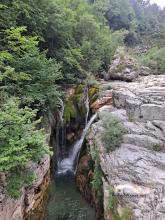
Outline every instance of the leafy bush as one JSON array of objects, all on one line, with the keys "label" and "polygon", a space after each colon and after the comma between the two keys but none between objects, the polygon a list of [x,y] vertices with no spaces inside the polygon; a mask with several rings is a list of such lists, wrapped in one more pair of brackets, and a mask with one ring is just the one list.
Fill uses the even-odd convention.
[{"label": "leafy bush", "polygon": [[108,208],[112,210],[115,210],[118,202],[116,197],[113,192],[112,188],[110,186],[109,191],[109,199]]},{"label": "leafy bush", "polygon": [[6,46],[4,51],[0,52],[0,70],[1,74],[0,81],[4,91],[6,91],[10,96],[14,95],[20,97],[24,105],[33,105],[41,110],[46,104],[49,105],[53,102],[53,104],[58,102],[58,98],[60,95],[57,88],[56,82],[61,78],[60,65],[56,63],[56,61],[52,59],[47,59],[45,52],[41,53],[37,47],[38,43],[37,37],[25,36],[25,34],[27,31],[25,27],[19,27],[15,28],[12,28],[5,31],[7,40]]},{"label": "leafy bush", "polygon": [[160,144],[154,144],[153,146],[153,150],[158,152],[163,151],[165,150],[165,146],[164,146]]},{"label": "leafy bush", "polygon": [[156,47],[155,47],[151,49],[145,54],[143,55],[142,56],[140,59],[142,63],[146,66],[150,67],[154,74],[165,74],[165,47],[160,49]]},{"label": "leafy bush", "polygon": [[124,133],[124,128],[119,120],[111,113],[107,113],[103,115],[103,130],[101,134],[101,138],[104,145],[107,151],[107,152],[115,150],[121,144],[123,135]]},{"label": "leafy bush", "polygon": [[46,142],[46,135],[43,129],[36,130],[37,127],[41,120],[35,120],[37,111],[31,109],[27,107],[23,108],[19,108],[19,100],[15,98],[11,98],[4,104],[0,108],[0,122],[1,120],[0,129],[0,141],[1,145],[0,150],[0,172],[10,171],[19,167],[24,167],[29,161],[33,160],[37,160],[46,153],[50,153],[49,148]]}]

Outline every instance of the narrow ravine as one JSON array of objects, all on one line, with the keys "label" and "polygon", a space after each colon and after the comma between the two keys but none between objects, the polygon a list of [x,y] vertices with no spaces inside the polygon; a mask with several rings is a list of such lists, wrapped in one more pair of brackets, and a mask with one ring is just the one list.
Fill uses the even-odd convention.
[{"label": "narrow ravine", "polygon": [[[67,131],[66,126],[68,125],[64,123],[63,119],[63,115],[61,115],[61,127],[56,128],[54,135],[54,144],[53,148],[55,149],[55,157],[53,161],[52,170],[52,180],[46,204],[44,210],[44,220],[95,220],[95,209],[87,202],[83,196],[78,190],[76,186],[75,177],[80,155],[81,149],[84,142],[86,136],[90,127],[97,117],[97,113],[91,116],[90,111],[90,105],[89,92],[87,87],[85,87],[82,92],[82,104],[85,111],[83,117],[80,121],[78,119],[73,122],[69,121],[69,126]],[[74,124],[78,123],[80,128],[82,127],[84,129],[77,129],[76,133],[77,139],[68,145],[66,138],[67,138],[67,132],[73,130],[69,127]]]},{"label": "narrow ravine", "polygon": [[45,218],[44,220],[91,220],[95,220],[95,211],[86,201],[76,189],[74,176],[73,174],[68,172],[67,174],[63,175],[56,175],[54,180],[52,182],[48,201],[46,209]]},{"label": "narrow ravine", "polygon": [[[57,166],[57,170],[53,172],[55,172],[51,186],[50,192],[45,215],[45,220],[78,220],[76,219],[83,220],[95,220],[95,211],[86,201],[78,191],[75,184],[75,173],[77,166],[79,154],[84,140],[87,133],[92,123],[96,118],[96,114],[91,117],[91,118],[85,127],[82,133],[81,138],[74,143],[71,147],[67,157],[65,158],[58,158]],[[88,117],[88,110],[87,115]]]}]

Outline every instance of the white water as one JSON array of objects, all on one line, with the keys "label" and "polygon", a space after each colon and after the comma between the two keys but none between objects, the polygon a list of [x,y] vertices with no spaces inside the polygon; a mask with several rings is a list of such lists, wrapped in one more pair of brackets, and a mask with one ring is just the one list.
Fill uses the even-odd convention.
[{"label": "white water", "polygon": [[93,123],[97,116],[97,114],[96,114],[92,116],[90,120],[87,124],[82,134],[81,139],[80,139],[77,141],[76,142],[73,146],[70,152],[69,151],[69,156],[60,161],[58,161],[58,168],[57,173],[60,174],[64,174],[68,172],[68,171],[73,172],[75,171],[76,166],[75,162],[76,162],[77,155],[78,156],[82,146],[84,140],[89,128],[90,128],[91,124]]}]

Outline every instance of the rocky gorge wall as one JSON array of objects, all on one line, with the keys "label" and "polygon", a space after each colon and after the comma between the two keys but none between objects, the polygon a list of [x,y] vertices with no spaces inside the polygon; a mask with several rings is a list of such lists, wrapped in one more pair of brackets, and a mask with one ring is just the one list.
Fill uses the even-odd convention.
[{"label": "rocky gorge wall", "polygon": [[[104,94],[112,94],[113,105],[105,105],[98,110],[98,121],[92,125],[90,135],[87,137],[90,147],[91,152],[93,147],[97,149],[100,160],[100,164],[103,174],[102,178],[103,186],[103,190],[104,216],[106,220],[112,220],[118,218],[122,220],[165,220],[165,132],[165,75],[149,76],[141,76],[132,82],[112,81],[114,82],[101,82],[103,88]],[[102,124],[102,117],[105,112],[116,117],[123,124],[125,131],[122,142],[119,147],[113,151],[107,152],[101,140]],[[112,207],[112,201],[116,201]]]},{"label": "rocky gorge wall", "polygon": [[[100,81],[100,92],[99,99],[91,105],[92,111],[97,113],[97,121],[92,126],[87,139],[88,150],[85,156],[81,158],[78,171],[78,187],[83,194],[93,195],[93,191],[91,187],[91,183],[94,177],[94,169],[89,169],[89,161],[91,160],[95,163],[97,153],[102,174],[102,182],[104,214],[104,220],[165,220],[165,126],[165,75],[151,75],[151,70],[147,67],[139,66],[135,60],[129,56],[125,56],[126,51],[122,48],[117,51],[111,66],[108,72],[104,76],[104,80]],[[105,114],[115,118],[121,123],[124,130],[124,134],[120,145],[115,149],[110,149],[108,151],[102,138],[102,133],[104,129],[103,124],[103,119]],[[114,138],[109,136],[109,139]]]}]

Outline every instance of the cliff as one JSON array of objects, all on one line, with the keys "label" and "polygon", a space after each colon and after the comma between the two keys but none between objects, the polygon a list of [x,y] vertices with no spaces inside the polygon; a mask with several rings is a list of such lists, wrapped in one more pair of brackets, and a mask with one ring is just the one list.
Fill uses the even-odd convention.
[{"label": "cliff", "polygon": [[[121,217],[125,215],[127,209],[127,217],[122,219],[151,220],[161,220],[165,219],[165,141],[165,75],[149,76],[142,76],[138,78],[133,82],[124,82],[120,81],[106,82],[102,82],[102,85],[104,92],[110,88],[112,93],[113,105],[106,105],[98,111],[98,120],[92,127],[88,140],[92,152],[93,145],[99,152],[100,163],[103,174],[104,210],[105,219],[108,220],[112,219],[117,215]],[[114,116],[122,123],[125,129],[121,145],[113,151],[107,152],[101,140],[101,133],[103,129],[102,125],[103,125],[102,119],[105,112]],[[118,202],[113,206],[110,205],[114,199]]]}]

